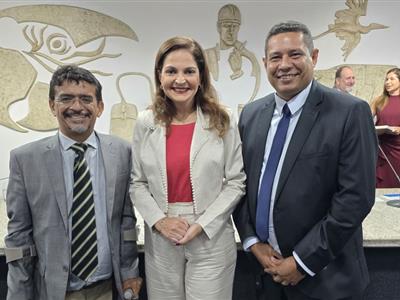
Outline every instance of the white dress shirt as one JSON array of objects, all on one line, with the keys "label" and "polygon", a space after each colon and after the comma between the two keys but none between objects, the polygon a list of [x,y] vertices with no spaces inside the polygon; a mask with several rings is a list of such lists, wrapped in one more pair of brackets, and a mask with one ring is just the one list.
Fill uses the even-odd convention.
[{"label": "white dress shirt", "polygon": [[[288,101],[284,100],[275,93],[275,107],[266,141],[263,164],[262,167],[259,182],[259,188],[260,188],[265,169],[268,159],[274,138],[279,122],[282,117],[282,110],[284,105],[287,104],[292,115],[290,121],[283,149],[275,175],[271,193],[271,197],[269,223],[269,234],[268,243],[279,253],[281,253],[279,247],[274,228],[273,219],[273,215],[276,191],[285,156],[291,139],[302,111],[304,105],[311,89],[312,80],[307,87],[294,97]],[[243,248],[248,252],[251,246],[260,241],[256,236],[245,239],[243,243]],[[316,274],[307,268],[295,252],[292,253],[296,261],[309,275],[313,276]]]}]

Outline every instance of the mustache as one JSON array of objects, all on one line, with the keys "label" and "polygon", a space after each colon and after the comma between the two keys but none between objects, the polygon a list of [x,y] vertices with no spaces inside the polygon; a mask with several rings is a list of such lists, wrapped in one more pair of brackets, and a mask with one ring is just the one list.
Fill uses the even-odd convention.
[{"label": "mustache", "polygon": [[72,110],[67,110],[69,111],[65,111],[63,114],[64,117],[73,117],[77,116],[86,117],[90,117],[91,115],[92,114],[86,111],[77,112]]}]

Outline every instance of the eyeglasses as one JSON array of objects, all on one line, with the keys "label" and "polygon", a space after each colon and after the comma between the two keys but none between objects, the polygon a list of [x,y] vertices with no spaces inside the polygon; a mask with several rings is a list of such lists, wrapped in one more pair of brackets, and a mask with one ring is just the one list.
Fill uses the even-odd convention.
[{"label": "eyeglasses", "polygon": [[88,105],[92,103],[93,103],[94,99],[92,96],[86,95],[80,95],[76,96],[72,95],[61,95],[61,96],[56,98],[55,101],[64,105],[71,105],[77,100],[81,103],[79,104]]}]

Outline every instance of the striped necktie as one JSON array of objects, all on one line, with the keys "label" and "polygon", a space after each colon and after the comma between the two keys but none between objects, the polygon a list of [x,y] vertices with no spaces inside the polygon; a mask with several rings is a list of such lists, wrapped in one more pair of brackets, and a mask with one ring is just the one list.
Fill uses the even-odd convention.
[{"label": "striped necktie", "polygon": [[71,269],[72,273],[81,279],[86,281],[89,276],[94,273],[98,265],[98,257],[96,228],[95,211],[92,185],[89,168],[86,162],[84,155],[88,146],[85,144],[80,144],[76,143],[70,147],[75,151],[75,157],[73,171],[74,178],[72,212],[72,231],[71,254]]}]

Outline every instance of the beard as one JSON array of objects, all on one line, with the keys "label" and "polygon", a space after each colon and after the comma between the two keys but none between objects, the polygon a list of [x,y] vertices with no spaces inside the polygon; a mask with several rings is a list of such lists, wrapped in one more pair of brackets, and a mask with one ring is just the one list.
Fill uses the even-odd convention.
[{"label": "beard", "polygon": [[88,112],[79,112],[67,111],[63,113],[65,119],[69,119],[70,120],[69,125],[70,130],[78,134],[81,134],[87,131],[89,127],[89,126],[83,123],[75,123],[73,119],[74,117],[78,117],[89,118],[91,117],[91,114]]},{"label": "beard", "polygon": [[70,127],[71,131],[72,131],[78,134],[81,134],[87,131],[88,129],[88,127],[84,125],[74,125]]},{"label": "beard", "polygon": [[351,87],[347,86],[345,89],[347,93],[351,93],[353,91],[353,87]]}]

